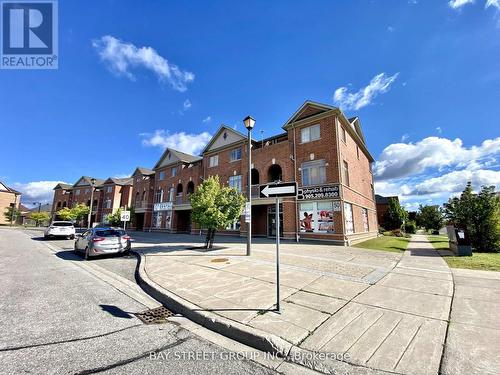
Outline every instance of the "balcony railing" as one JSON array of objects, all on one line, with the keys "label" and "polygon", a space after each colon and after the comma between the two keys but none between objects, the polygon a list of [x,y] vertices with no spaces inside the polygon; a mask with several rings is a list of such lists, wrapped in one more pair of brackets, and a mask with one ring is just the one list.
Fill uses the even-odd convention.
[{"label": "balcony railing", "polygon": [[136,201],[134,205],[134,208],[137,209],[145,209],[151,206],[150,205],[147,201]]}]

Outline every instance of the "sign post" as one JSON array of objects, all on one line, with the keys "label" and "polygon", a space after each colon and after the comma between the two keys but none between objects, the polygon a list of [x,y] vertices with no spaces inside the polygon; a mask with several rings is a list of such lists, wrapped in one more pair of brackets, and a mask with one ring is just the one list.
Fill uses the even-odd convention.
[{"label": "sign post", "polygon": [[123,221],[123,228],[125,231],[126,227],[126,222],[129,221],[130,221],[130,211],[121,211],[121,221]]},{"label": "sign post", "polygon": [[276,309],[278,313],[281,313],[280,306],[280,197],[297,197],[297,182],[292,182],[284,183],[279,182],[272,184],[260,185],[260,197],[265,198],[276,197],[275,208],[275,221],[276,243],[276,298],[277,296],[276,305]]}]

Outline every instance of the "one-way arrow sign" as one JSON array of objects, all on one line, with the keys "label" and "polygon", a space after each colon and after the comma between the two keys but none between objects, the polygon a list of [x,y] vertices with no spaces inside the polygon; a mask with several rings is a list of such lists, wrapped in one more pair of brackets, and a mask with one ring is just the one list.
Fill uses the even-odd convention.
[{"label": "one-way arrow sign", "polygon": [[262,185],[260,187],[260,198],[278,197],[297,196],[297,186],[296,182],[288,182],[286,183],[282,183]]}]

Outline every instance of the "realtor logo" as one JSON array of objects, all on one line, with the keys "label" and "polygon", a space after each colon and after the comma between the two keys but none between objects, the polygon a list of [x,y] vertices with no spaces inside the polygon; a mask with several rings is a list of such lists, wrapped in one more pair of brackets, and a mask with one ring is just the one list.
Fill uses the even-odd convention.
[{"label": "realtor logo", "polygon": [[26,2],[9,0],[1,2],[1,44],[0,66],[4,69],[58,69],[57,12],[57,1],[38,1]]}]

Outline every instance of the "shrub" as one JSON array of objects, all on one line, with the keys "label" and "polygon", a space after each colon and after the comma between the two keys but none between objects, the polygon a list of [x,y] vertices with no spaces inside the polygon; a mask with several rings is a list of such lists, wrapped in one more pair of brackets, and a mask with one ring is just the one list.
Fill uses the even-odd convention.
[{"label": "shrub", "polygon": [[416,222],[414,221],[410,221],[412,220],[405,222],[405,227],[404,225],[405,231],[406,233],[411,234],[415,234],[416,232],[416,227],[417,229]]}]

